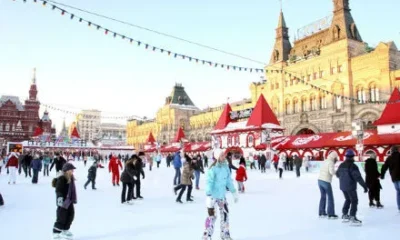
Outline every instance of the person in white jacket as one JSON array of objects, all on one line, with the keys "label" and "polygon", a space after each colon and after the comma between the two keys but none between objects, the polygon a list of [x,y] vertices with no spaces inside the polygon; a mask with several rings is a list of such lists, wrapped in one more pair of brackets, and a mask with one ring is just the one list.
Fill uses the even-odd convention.
[{"label": "person in white jacket", "polygon": [[[321,196],[319,206],[319,216],[322,218],[327,216],[331,219],[336,219],[339,217],[335,213],[334,200],[332,188],[331,184],[332,178],[335,174],[335,164],[338,160],[338,154],[335,152],[331,152],[328,156],[326,160],[322,163],[318,180],[318,185],[320,190]],[[328,196],[328,208],[326,213],[326,199]]]},{"label": "person in white jacket", "polygon": [[283,170],[285,166],[286,161],[286,157],[285,153],[281,153],[279,156],[278,167],[279,173],[279,177],[281,180],[282,176]]}]

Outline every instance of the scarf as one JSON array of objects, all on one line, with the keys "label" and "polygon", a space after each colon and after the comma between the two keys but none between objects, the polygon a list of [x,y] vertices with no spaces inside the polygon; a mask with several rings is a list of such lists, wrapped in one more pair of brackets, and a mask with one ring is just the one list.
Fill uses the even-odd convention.
[{"label": "scarf", "polygon": [[74,177],[72,177],[69,186],[67,195],[63,205],[63,208],[68,209],[71,204],[76,204],[77,202],[76,185],[75,187]]}]

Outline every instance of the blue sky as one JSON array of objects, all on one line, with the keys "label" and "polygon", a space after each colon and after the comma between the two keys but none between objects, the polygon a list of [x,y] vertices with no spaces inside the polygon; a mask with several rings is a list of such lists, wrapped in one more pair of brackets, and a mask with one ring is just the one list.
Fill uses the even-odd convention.
[{"label": "blue sky", "polygon": [[[126,42],[112,37],[69,18],[29,0],[25,4],[20,0],[0,0],[0,94],[16,95],[25,98],[28,93],[32,69],[36,67],[40,101],[72,112],[87,108],[103,110],[105,115],[135,115],[153,117],[176,82],[182,83],[187,92],[198,107],[214,106],[226,101],[228,96],[232,100],[239,100],[250,96],[249,87],[250,83],[259,80],[260,75],[222,70],[180,60],[134,46]],[[61,2],[181,37],[265,62],[269,60],[274,41],[280,6],[279,0],[250,0],[246,1],[210,0],[197,1],[173,0],[107,0],[58,0]],[[398,24],[398,12],[400,0],[349,0],[353,16],[364,41],[375,47],[380,41],[394,41],[399,45],[400,30]],[[229,64],[260,68],[262,65],[222,54],[137,29],[71,10],[71,11],[105,27],[154,45],[196,57]],[[332,13],[333,4],[331,0],[283,0],[283,9],[291,37],[296,30]],[[64,117],[70,121],[73,116],[51,110],[51,116],[59,128]]]}]

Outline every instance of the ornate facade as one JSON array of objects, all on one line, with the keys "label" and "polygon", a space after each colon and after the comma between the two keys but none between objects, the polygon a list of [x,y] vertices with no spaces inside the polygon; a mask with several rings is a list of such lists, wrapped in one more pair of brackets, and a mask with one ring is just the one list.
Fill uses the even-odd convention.
[{"label": "ornate facade", "polygon": [[[349,0],[333,0],[333,15],[301,29],[297,32],[299,36],[292,44],[289,40],[289,29],[285,21],[283,11],[279,15],[278,26],[275,33],[276,37],[269,64],[265,68],[265,76],[267,80],[250,84],[251,98],[238,103],[231,103],[233,111],[246,109],[254,106],[259,96],[263,94],[283,127],[286,135],[306,134],[326,132],[339,132],[351,130],[351,122],[356,119],[363,119],[366,128],[373,128],[372,124],[380,115],[385,105],[376,103],[380,101],[387,101],[395,87],[400,87],[400,53],[393,42],[381,43],[374,49],[370,48],[362,39],[355,22],[350,12]],[[213,129],[221,114],[224,106],[202,110],[186,111],[182,114],[177,114],[173,108],[165,105],[158,112],[155,120],[144,122],[130,121],[127,128],[128,144],[137,146],[145,141],[151,130],[158,140],[161,135],[164,143],[172,139],[180,120],[184,120],[185,134],[193,141],[202,141],[210,139],[210,133]],[[342,97],[357,99],[357,101],[349,101]],[[318,87],[323,90],[317,90],[314,86]],[[303,83],[297,79],[303,79]]]},{"label": "ornate facade", "polygon": [[45,111],[41,120],[39,117],[39,113],[40,103],[37,97],[38,92],[36,82],[36,74],[34,69],[32,81],[29,92],[29,97],[23,105],[17,96],[2,96],[0,99],[0,137],[8,141],[17,141],[30,140],[34,133],[36,127],[38,126],[42,128],[44,133],[54,134],[56,132],[52,127],[52,122],[47,111]]}]

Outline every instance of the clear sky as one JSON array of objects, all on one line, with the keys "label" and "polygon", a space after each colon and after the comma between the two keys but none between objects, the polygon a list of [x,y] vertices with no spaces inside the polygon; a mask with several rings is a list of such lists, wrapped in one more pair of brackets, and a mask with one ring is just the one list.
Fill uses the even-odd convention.
[{"label": "clear sky", "polygon": [[[25,4],[20,0],[0,0],[0,95],[14,95],[27,98],[33,68],[37,67],[37,81],[40,101],[56,107],[72,111],[83,109],[98,109],[103,111],[105,115],[133,115],[153,117],[171,91],[175,82],[182,83],[190,97],[199,108],[214,106],[225,102],[229,96],[232,101],[250,97],[249,87],[251,82],[259,80],[261,74],[253,74],[223,70],[179,60],[131,45],[125,41],[112,37],[69,18],[29,0]],[[265,62],[269,60],[274,41],[280,6],[279,0],[217,0],[190,1],[184,0],[60,0],[58,1],[198,42]],[[398,13],[400,6],[400,0],[349,0],[353,16],[364,41],[375,47],[380,41],[395,41],[399,47],[400,31]],[[229,64],[262,68],[262,65],[218,53],[151,33],[71,10],[73,12],[103,26],[139,40],[188,55]],[[333,5],[332,0],[283,0],[283,9],[292,40],[296,30],[332,13]],[[63,118],[71,120],[73,116],[52,110],[49,114],[59,129]]]}]

